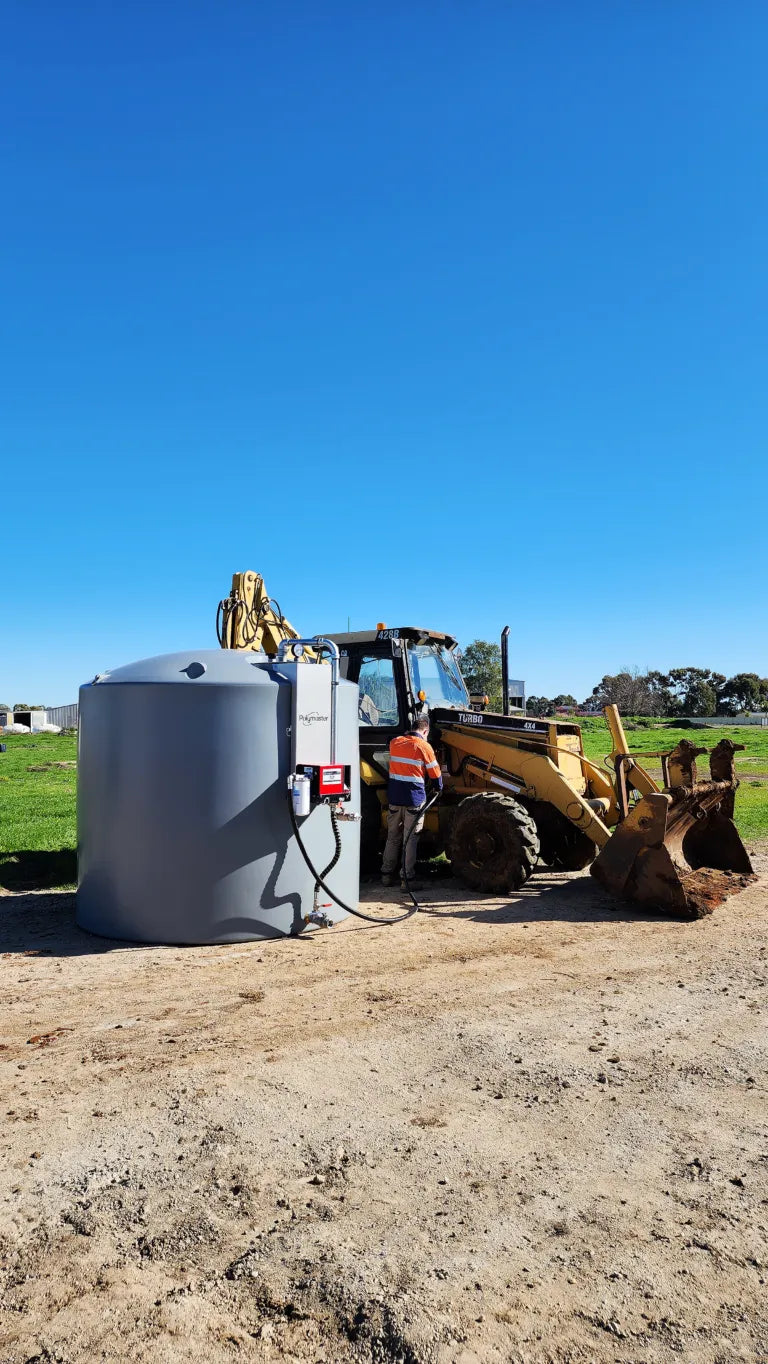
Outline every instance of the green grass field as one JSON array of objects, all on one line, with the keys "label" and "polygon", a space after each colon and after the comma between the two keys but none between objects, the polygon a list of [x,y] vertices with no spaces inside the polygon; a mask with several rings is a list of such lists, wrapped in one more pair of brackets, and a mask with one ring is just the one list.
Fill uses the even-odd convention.
[{"label": "green grass field", "polygon": [[76,760],[77,741],[75,736],[42,734],[33,736],[7,735],[2,739],[8,750],[0,756],[0,886],[10,890],[20,890],[32,886],[65,886],[74,884],[76,874],[76,773],[73,767],[48,766],[60,762],[72,763]]},{"label": "green grass field", "polygon": [[[72,767],[56,767],[55,763],[74,763],[78,744],[74,735],[34,735],[30,737],[6,735],[7,752],[0,755],[0,886],[13,891],[35,886],[70,886],[76,879],[76,773]],[[677,729],[663,724],[627,730],[629,748],[637,753],[652,775],[661,777],[658,759],[642,759],[642,754],[672,748],[683,737],[710,748],[725,736],[745,745],[745,751],[737,755],[737,771],[741,784],[736,801],[736,823],[745,840],[768,837],[768,730],[751,727]],[[599,763],[611,747],[606,723],[600,718],[581,722],[586,756]],[[709,775],[705,758],[699,767],[699,776]]]},{"label": "green grass field", "polygon": [[[768,730],[753,726],[694,728],[679,729],[663,721],[646,728],[645,722],[634,729],[630,727],[637,721],[625,720],[628,747],[655,779],[661,781],[661,765],[658,759],[643,759],[643,754],[672,749],[681,739],[686,738],[701,747],[712,748],[724,737],[745,745],[745,751],[736,755],[736,772],[741,784],[736,799],[736,823],[742,837],[748,839],[768,837]],[[581,720],[585,755],[599,764],[610,750],[611,743],[606,722],[602,717]],[[698,762],[698,776],[703,779],[709,776],[708,762],[705,754]]]}]

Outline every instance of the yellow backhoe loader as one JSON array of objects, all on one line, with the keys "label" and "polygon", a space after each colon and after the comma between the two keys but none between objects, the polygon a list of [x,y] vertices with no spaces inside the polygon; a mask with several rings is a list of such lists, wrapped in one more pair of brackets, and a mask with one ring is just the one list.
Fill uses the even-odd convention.
[{"label": "yellow backhoe loader", "polygon": [[[411,626],[389,627],[381,623],[375,630],[326,634],[340,649],[342,675],[359,686],[363,868],[373,870],[384,838],[389,741],[426,709],[431,721],[430,738],[443,769],[444,793],[440,805],[428,813],[419,848],[428,856],[445,850],[455,874],[473,889],[496,894],[520,889],[540,861],[558,870],[580,870],[591,864],[592,875],[612,894],[685,918],[699,918],[741,887],[753,869],[732,819],[735,793],[734,752],[744,747],[723,739],[710,754],[710,780],[697,780],[696,758],[708,751],[684,740],[669,752],[647,755],[660,759],[665,784],[661,789],[630,752],[616,706],[604,709],[613,746],[602,767],[585,757],[580,727],[570,722],[474,710],[456,656],[457,641],[451,635]],[[259,573],[235,573],[230,594],[218,605],[217,632],[221,647],[276,652],[280,642],[300,637],[268,594]],[[505,632],[502,638],[504,672],[507,677]]]}]

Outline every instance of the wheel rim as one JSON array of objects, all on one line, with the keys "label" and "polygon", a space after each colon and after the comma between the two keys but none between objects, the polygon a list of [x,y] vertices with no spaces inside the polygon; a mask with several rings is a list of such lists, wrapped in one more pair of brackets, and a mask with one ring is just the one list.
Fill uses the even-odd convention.
[{"label": "wheel rim", "polygon": [[498,850],[498,842],[491,832],[486,830],[478,830],[473,836],[470,844],[469,853],[470,860],[474,865],[479,867],[485,864]]}]

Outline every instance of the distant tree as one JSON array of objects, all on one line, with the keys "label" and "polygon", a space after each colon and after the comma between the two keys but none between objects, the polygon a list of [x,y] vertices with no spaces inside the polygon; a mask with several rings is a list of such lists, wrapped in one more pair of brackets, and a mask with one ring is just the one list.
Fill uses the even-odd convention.
[{"label": "distant tree", "polygon": [[710,670],[692,666],[673,668],[668,675],[670,682],[678,692],[686,693],[697,681],[708,681],[711,675]]},{"label": "distant tree", "polygon": [[18,712],[33,711],[45,710],[48,708],[43,705],[32,705],[25,703],[15,703],[13,707],[14,713]]},{"label": "distant tree", "polygon": [[636,669],[625,668],[618,675],[605,675],[585,704],[599,707],[613,703],[626,714],[661,716],[689,715],[693,716],[734,715],[740,712],[768,708],[768,678],[761,678],[755,673],[741,673],[727,679],[724,674],[705,668],[687,666],[672,668],[666,673],[651,669],[643,673]]},{"label": "distant tree", "polygon": [[650,696],[651,714],[658,716],[674,714],[676,710],[676,700],[670,675],[656,670],[649,670],[645,674]]},{"label": "distant tree", "polygon": [[724,683],[719,696],[717,705],[718,713],[726,715],[733,715],[746,711],[756,710],[760,708],[763,691],[760,678],[754,673],[740,673],[729,679]]},{"label": "distant tree", "polygon": [[554,698],[553,703],[554,707],[568,707],[574,709],[578,707],[578,703],[575,697],[570,694],[560,694]]},{"label": "distant tree", "polygon": [[688,696],[696,697],[698,693],[698,688],[703,685],[711,685],[711,674],[710,670],[692,666],[672,668],[667,676],[670,689],[670,705],[667,713],[672,715],[693,714],[689,709],[688,702]]},{"label": "distant tree", "polygon": [[605,675],[592,692],[594,700],[601,708],[614,703],[624,714],[653,716],[664,713],[661,698],[656,687],[650,682],[647,674],[643,674],[637,669],[626,668],[616,675]]},{"label": "distant tree", "polygon": [[539,717],[544,717],[553,715],[555,707],[554,701],[542,696],[529,696],[526,701],[526,709],[529,714]]},{"label": "distant tree", "polygon": [[6,711],[4,712],[12,711],[12,708],[10,704],[0,702],[0,711]]},{"label": "distant tree", "polygon": [[461,671],[469,691],[489,695],[490,710],[499,712],[502,708],[502,683],[501,650],[499,644],[476,639],[472,641],[462,653],[460,663]]},{"label": "distant tree", "polygon": [[[731,713],[720,708],[726,679],[725,675],[709,669],[689,666],[675,668],[670,671],[668,679],[670,684],[672,701],[668,714],[675,714],[720,713]],[[711,688],[715,695],[715,710],[701,712],[691,708],[703,704],[702,697],[706,698],[706,704],[710,704],[711,700],[707,693],[699,691],[701,687]]]},{"label": "distant tree", "polygon": [[713,686],[705,680],[698,680],[693,683],[686,695],[683,707],[683,713],[688,716],[694,717],[698,716],[703,717],[716,715],[717,695]]}]

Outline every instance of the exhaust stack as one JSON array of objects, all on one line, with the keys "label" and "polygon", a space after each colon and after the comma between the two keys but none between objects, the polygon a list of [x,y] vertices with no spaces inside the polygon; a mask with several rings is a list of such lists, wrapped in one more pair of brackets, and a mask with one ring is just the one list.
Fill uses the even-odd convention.
[{"label": "exhaust stack", "polygon": [[509,715],[509,677],[508,654],[508,639],[510,631],[509,624],[502,629],[501,640],[502,691],[502,713],[505,717]]}]

